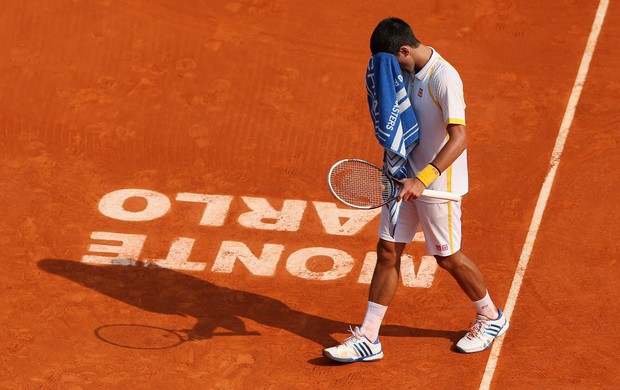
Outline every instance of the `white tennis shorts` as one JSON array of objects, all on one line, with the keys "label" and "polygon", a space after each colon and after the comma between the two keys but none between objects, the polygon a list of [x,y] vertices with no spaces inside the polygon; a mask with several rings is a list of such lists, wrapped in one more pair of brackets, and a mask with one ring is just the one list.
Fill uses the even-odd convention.
[{"label": "white tennis shorts", "polygon": [[387,207],[383,205],[380,219],[379,236],[383,240],[391,242],[408,243],[412,242],[415,234],[421,227],[425,237],[427,251],[429,255],[448,256],[455,253],[461,248],[461,202],[430,203],[418,200],[402,202],[394,237],[390,236],[389,229],[389,212]]}]

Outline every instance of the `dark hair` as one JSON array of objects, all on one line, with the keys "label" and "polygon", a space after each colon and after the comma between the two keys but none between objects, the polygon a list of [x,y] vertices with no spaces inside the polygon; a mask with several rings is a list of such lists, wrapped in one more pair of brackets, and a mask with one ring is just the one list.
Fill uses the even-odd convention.
[{"label": "dark hair", "polygon": [[401,46],[407,45],[416,48],[421,44],[415,36],[410,26],[404,21],[398,18],[392,18],[394,17],[384,19],[379,23],[372,33],[370,41],[370,49],[373,55],[379,52],[385,52],[395,54],[397,53]]}]

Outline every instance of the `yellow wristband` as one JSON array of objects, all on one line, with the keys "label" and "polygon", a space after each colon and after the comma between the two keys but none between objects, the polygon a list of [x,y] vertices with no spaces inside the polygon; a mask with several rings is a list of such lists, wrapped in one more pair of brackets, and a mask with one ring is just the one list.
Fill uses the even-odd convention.
[{"label": "yellow wristband", "polygon": [[439,177],[441,173],[439,171],[434,165],[430,164],[429,164],[415,177],[419,180],[427,187],[435,180]]}]

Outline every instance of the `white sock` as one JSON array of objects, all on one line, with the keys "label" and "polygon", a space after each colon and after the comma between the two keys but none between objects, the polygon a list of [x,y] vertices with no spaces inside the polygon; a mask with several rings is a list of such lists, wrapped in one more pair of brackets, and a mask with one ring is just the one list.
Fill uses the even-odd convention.
[{"label": "white sock", "polygon": [[474,301],[478,314],[482,314],[490,319],[497,319],[499,314],[496,307],[491,299],[487,290],[485,295],[482,299],[478,301]]},{"label": "white sock", "polygon": [[388,307],[379,304],[368,300],[368,306],[366,314],[360,330],[371,342],[375,342],[378,337],[380,327],[385,314]]}]

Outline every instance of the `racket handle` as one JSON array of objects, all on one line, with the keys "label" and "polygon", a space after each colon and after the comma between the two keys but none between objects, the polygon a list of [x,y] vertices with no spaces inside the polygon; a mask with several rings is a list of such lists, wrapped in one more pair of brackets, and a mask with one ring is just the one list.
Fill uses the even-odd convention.
[{"label": "racket handle", "polygon": [[449,192],[440,191],[424,189],[421,195],[430,198],[446,200],[451,201],[459,201],[461,200],[461,196],[457,194]]}]

